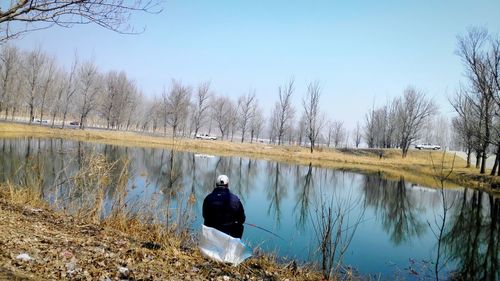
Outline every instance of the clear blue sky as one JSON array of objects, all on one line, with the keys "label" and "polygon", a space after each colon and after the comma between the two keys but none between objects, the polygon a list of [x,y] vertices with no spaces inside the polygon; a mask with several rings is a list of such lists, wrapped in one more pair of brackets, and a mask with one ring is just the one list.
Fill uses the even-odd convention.
[{"label": "clear blue sky", "polygon": [[262,106],[268,111],[277,98],[277,88],[293,75],[297,85],[294,101],[301,112],[301,100],[308,82],[318,79],[322,87],[321,107],[331,119],[342,120],[352,129],[357,121],[363,121],[365,114],[372,104],[381,105],[388,99],[401,94],[406,85],[413,85],[425,91],[439,103],[442,113],[450,112],[446,96],[452,94],[462,78],[463,68],[459,59],[454,53],[457,34],[464,34],[469,26],[485,27],[496,35],[500,30],[500,1],[264,1],[166,1],[163,13],[156,15],[137,15],[132,20],[133,25],[139,28],[146,26],[146,31],[138,35],[125,35],[117,34],[94,25],[78,26],[71,29],[56,28],[32,33],[14,43],[26,50],[37,46],[56,56],[61,64],[69,66],[76,48],[83,59],[93,57],[102,71],[125,70],[147,95],[159,94],[164,86],[169,87],[172,77],[194,86],[202,81],[211,80],[214,92],[236,98],[254,88]]}]

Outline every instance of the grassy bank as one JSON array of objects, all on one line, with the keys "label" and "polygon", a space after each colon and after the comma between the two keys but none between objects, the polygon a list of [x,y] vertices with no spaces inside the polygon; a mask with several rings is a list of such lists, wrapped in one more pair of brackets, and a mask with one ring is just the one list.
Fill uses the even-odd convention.
[{"label": "grassy bank", "polygon": [[466,162],[460,158],[455,158],[450,154],[446,154],[442,162],[442,151],[424,151],[410,150],[407,157],[403,159],[399,150],[393,149],[336,149],[320,148],[311,154],[308,148],[293,146],[280,146],[258,143],[253,144],[227,141],[205,141],[192,139],[164,137],[145,135],[131,132],[67,129],[52,129],[44,126],[19,124],[0,122],[0,137],[7,138],[28,136],[43,138],[61,138],[80,141],[104,143],[123,146],[138,147],[169,147],[177,150],[226,156],[244,156],[253,158],[277,161],[295,164],[307,165],[311,164],[315,166],[353,171],[358,171],[381,174],[387,178],[396,179],[403,177],[408,181],[418,184],[432,186],[436,185],[435,177],[436,173],[433,162],[438,166],[443,162],[445,171],[453,169],[446,186],[464,185],[498,194],[500,192],[491,188],[500,185],[499,177],[484,175],[480,175],[477,169],[471,168],[465,168]]},{"label": "grassy bank", "polygon": [[[116,216],[97,223],[83,216],[69,216],[65,213],[52,210],[42,201],[22,188],[3,185],[0,189],[0,280],[58,280],[65,279],[88,280],[117,280],[121,279],[136,280],[322,280],[319,272],[289,264],[279,264],[270,256],[259,256],[253,257],[236,267],[212,261],[201,256],[194,242],[190,243],[182,236],[162,226],[153,224],[144,224],[140,220],[124,216]],[[30,260],[20,260],[19,254],[27,254]]]}]

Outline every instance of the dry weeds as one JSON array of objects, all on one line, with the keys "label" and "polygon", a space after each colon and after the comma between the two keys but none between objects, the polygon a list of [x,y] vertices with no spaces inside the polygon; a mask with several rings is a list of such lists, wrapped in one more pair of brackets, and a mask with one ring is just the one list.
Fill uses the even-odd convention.
[{"label": "dry weeds", "polygon": [[[97,224],[52,211],[40,202],[34,206],[9,202],[10,195],[3,186],[0,198],[0,278],[24,280],[55,280],[66,279],[89,280],[117,280],[121,279],[136,280],[321,280],[320,274],[311,270],[293,265],[279,265],[271,258],[265,256],[253,257],[237,267],[215,262],[202,257],[195,246],[183,246],[175,236],[165,235],[162,239],[163,243],[150,242],[151,231],[161,226],[147,226],[137,221],[127,221],[128,228],[120,230],[113,228],[114,223]],[[21,254],[26,254],[33,260],[23,261],[17,257]]]}]

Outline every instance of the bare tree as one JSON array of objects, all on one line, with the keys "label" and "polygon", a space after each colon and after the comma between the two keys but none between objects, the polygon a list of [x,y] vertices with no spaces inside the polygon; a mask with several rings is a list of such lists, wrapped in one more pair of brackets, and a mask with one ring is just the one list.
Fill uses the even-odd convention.
[{"label": "bare tree", "polygon": [[400,133],[400,146],[402,150],[402,158],[406,157],[410,145],[414,140],[418,138],[420,130],[430,116],[436,113],[437,109],[432,100],[431,99],[427,99],[424,93],[412,87],[405,88],[405,90],[397,111],[398,121],[398,129]]},{"label": "bare tree", "polygon": [[279,110],[277,105],[276,103],[274,107],[271,111],[269,121],[269,137],[270,143],[276,144],[277,143],[277,139],[278,125],[279,124],[278,119],[278,114]]},{"label": "bare tree", "polygon": [[172,82],[172,89],[167,97],[168,115],[167,122],[172,128],[172,133],[174,138],[177,133],[177,129],[183,126],[187,120],[188,113],[188,109],[190,104],[191,92],[190,88],[181,84],[182,83],[174,80]]},{"label": "bare tree", "polygon": [[54,57],[47,57],[43,75],[43,79],[41,87],[40,100],[40,121],[42,122],[47,100],[51,98],[55,91],[54,86],[54,82],[56,75],[57,69],[56,62]]},{"label": "bare tree", "polygon": [[102,102],[100,106],[102,107],[101,110],[103,116],[107,122],[107,129],[111,127],[114,128],[117,124],[117,117],[122,109],[118,105],[120,101],[120,97],[124,92],[124,88],[126,81],[126,76],[124,72],[117,73],[116,71],[111,71],[106,74],[103,92]]},{"label": "bare tree", "polygon": [[79,125],[80,129],[84,129],[86,125],[89,113],[95,109],[98,102],[98,97],[102,90],[102,81],[103,79],[101,75],[98,71],[97,67],[93,61],[89,61],[84,63],[79,67],[78,72],[78,82],[77,97],[78,101],[77,105],[80,118]]},{"label": "bare tree", "polygon": [[26,80],[26,93],[25,91],[26,98],[25,100],[28,106],[29,110],[29,125],[34,119],[34,111],[39,99],[41,88],[42,70],[46,61],[46,55],[42,52],[40,48],[36,49],[25,55],[25,60],[23,64],[24,76]]},{"label": "bare tree", "polygon": [[327,199],[322,196],[318,197],[320,202],[316,202],[316,207],[311,214],[312,225],[318,244],[318,251],[321,255],[321,268],[324,280],[336,280],[340,277],[344,258],[355,235],[357,228],[362,222],[366,207],[361,201],[355,200],[352,194],[348,194],[348,196],[344,198],[335,193]]},{"label": "bare tree", "polygon": [[18,72],[20,60],[20,52],[17,47],[8,45],[4,45],[1,50],[0,55],[0,95],[0,114],[4,108],[6,109],[5,118],[7,118],[7,111],[9,100],[13,99],[14,83],[14,79],[16,79]]},{"label": "bare tree", "polygon": [[[494,176],[495,175],[500,175],[500,120],[500,116],[495,116],[492,128],[493,133],[492,142],[496,147],[496,150],[495,155],[496,153],[494,164],[491,170],[490,175]],[[497,170],[498,168],[498,172],[497,174]]]},{"label": "bare tree", "polygon": [[[495,94],[498,92],[497,83],[499,78],[495,76],[495,72],[498,76],[498,71],[490,69],[490,66],[497,69],[500,63],[496,62],[492,62],[487,58],[492,57],[495,59],[495,55],[489,57],[486,47],[488,40],[490,40],[487,30],[478,28],[470,28],[466,35],[461,35],[456,38],[458,40],[456,53],[460,56],[466,69],[466,76],[470,83],[470,87],[469,91],[472,95],[469,100],[475,109],[476,113],[479,117],[478,130],[476,130],[479,143],[478,158],[482,158],[480,173],[485,173],[487,153],[491,139],[492,121],[494,109]],[[493,53],[495,53],[495,46],[493,48]]]},{"label": "bare tree", "polygon": [[[125,122],[125,130],[129,130],[129,128],[132,123],[133,119],[136,114],[138,109],[144,100],[143,93],[138,90],[136,84],[130,80],[127,84],[127,87],[122,104],[124,109],[121,115],[121,119],[119,121],[122,127]],[[136,125],[138,122],[137,117],[136,119]]]},{"label": "bare tree", "polygon": [[130,115],[134,108],[136,108],[139,101],[137,98],[138,92],[135,83],[128,78],[125,72],[109,71],[105,77],[104,89],[102,99],[100,106],[102,115],[105,119],[107,123],[107,128],[118,128],[125,123],[125,127],[129,126],[131,121],[131,117]]},{"label": "bare tree", "polygon": [[333,134],[334,146],[337,148],[344,138],[346,134],[346,132],[342,121],[334,121],[332,125],[333,129]]},{"label": "bare tree", "polygon": [[333,138],[334,130],[334,126],[336,121],[332,121],[328,120],[326,123],[326,143],[327,147],[330,147],[332,136]]},{"label": "bare tree", "polygon": [[374,104],[371,110],[365,115],[365,119],[364,136],[366,142],[369,148],[373,148],[375,147],[376,137],[376,123],[375,125],[376,119],[375,115],[376,116]]},{"label": "bare tree", "polygon": [[294,117],[295,111],[293,107],[291,98],[294,91],[294,79],[290,79],[290,81],[283,86],[278,87],[279,99],[276,103],[275,107],[276,115],[276,132],[278,141],[278,145],[282,144],[285,133],[290,129],[292,121]]},{"label": "bare tree", "polygon": [[387,120],[384,122],[383,135],[383,143],[382,147],[389,148],[395,147],[397,144],[398,126],[397,128],[398,120],[397,111],[400,104],[400,99],[395,98],[391,101],[388,101],[386,106],[384,108],[384,118]]},{"label": "bare tree", "polygon": [[164,86],[161,96],[161,107],[160,114],[163,121],[163,133],[165,137],[168,124],[168,118],[170,113],[169,110],[170,110],[169,107],[168,95],[165,87]]},{"label": "bare tree", "polygon": [[324,116],[320,113],[319,102],[321,90],[318,80],[314,82],[311,82],[308,86],[306,94],[303,100],[304,115],[306,122],[306,133],[307,137],[310,142],[310,150],[312,154],[322,127],[324,123]]},{"label": "bare tree", "polygon": [[136,129],[142,132],[150,131],[152,123],[152,121],[155,117],[155,110],[152,110],[153,101],[151,99],[139,92],[139,98],[141,98],[142,102],[140,102],[137,106],[135,110],[136,122],[137,122]]},{"label": "bare tree", "polygon": [[263,129],[263,128],[265,121],[262,110],[257,103],[254,108],[253,117],[251,122],[250,133],[250,141],[252,144],[254,137],[259,140],[259,137]]},{"label": "bare tree", "polygon": [[60,70],[55,73],[53,92],[54,90],[54,97],[52,101],[49,110],[50,108],[51,118],[51,127],[55,127],[55,123],[56,115],[57,117],[60,113],[61,108],[63,108],[65,104],[71,102],[67,100],[65,101],[64,102],[63,97],[65,89],[65,84],[66,74],[62,71]]},{"label": "bare tree", "polygon": [[78,55],[75,53],[73,62],[68,74],[65,77],[64,82],[63,97],[65,101],[64,106],[63,114],[63,118],[61,127],[64,128],[68,112],[74,96],[77,91],[77,78],[79,66]]},{"label": "bare tree", "polygon": [[397,114],[401,101],[398,97],[388,102],[384,106],[377,108],[373,105],[369,113],[366,114],[365,119],[364,137],[366,142],[370,148],[376,147],[387,148],[395,147],[398,141],[399,136],[398,125],[399,122]]},{"label": "bare tree", "polygon": [[326,143],[327,147],[330,147],[330,145],[333,139],[334,147],[338,147],[345,135],[345,131],[343,127],[343,122],[341,121],[328,121],[326,125]]},{"label": "bare tree", "polygon": [[448,199],[444,190],[444,184],[448,179],[452,173],[454,168],[455,160],[456,155],[454,155],[451,167],[445,167],[445,156],[447,152],[443,151],[442,156],[440,163],[435,164],[431,154],[430,156],[432,165],[434,172],[434,177],[436,181],[440,184],[440,193],[442,202],[441,202],[443,210],[442,214],[435,214],[434,221],[434,227],[428,220],[427,223],[435,237],[437,241],[436,258],[434,265],[434,272],[436,281],[439,281],[439,271],[443,269],[447,265],[447,260],[441,264],[442,254],[441,250],[443,241],[444,234],[446,233],[447,219],[447,215],[449,210],[451,210],[455,202],[452,197],[452,200]]},{"label": "bare tree", "polygon": [[[486,56],[486,60],[488,68],[488,71],[493,82],[493,86],[494,90],[493,93],[493,97],[498,108],[500,108],[500,39],[498,36],[494,38],[490,38],[490,47],[488,51]],[[500,115],[497,111],[496,116]]]},{"label": "bare tree", "polygon": [[158,13],[162,11],[159,7],[160,0],[138,0],[134,1],[120,0],[30,0],[15,0],[1,7],[0,11],[0,43],[16,37],[24,33],[36,30],[45,29],[54,26],[70,27],[76,24],[85,24],[94,23],[107,29],[121,33],[137,33],[132,26],[128,24],[131,15],[135,12]]},{"label": "bare tree", "polygon": [[221,139],[224,139],[224,137],[227,133],[230,127],[230,123],[229,116],[233,106],[231,101],[228,97],[222,96],[218,96],[213,99],[211,106],[212,115],[215,122],[221,134]]},{"label": "bare tree", "polygon": [[356,149],[357,147],[358,149],[361,142],[361,128],[359,122],[356,123],[356,128],[354,129],[353,136]]},{"label": "bare tree", "polygon": [[296,130],[297,138],[297,143],[300,147],[304,141],[305,143],[306,134],[307,128],[306,130],[307,124],[307,122],[305,113],[303,113],[298,123],[295,132]]},{"label": "bare tree", "polygon": [[[11,121],[14,121],[15,116],[19,109],[23,109],[25,104],[24,98],[26,97],[25,89],[26,79],[17,79],[18,75],[23,75],[23,68],[19,65],[16,72],[16,75],[12,81],[11,85],[13,86],[12,90],[9,95],[7,101],[5,111],[5,118],[7,118],[8,112],[10,110],[11,117]],[[21,57],[20,64],[23,60]]]},{"label": "bare tree", "polygon": [[203,82],[198,85],[198,89],[195,98],[194,114],[193,118],[194,134],[195,138],[206,118],[207,112],[209,108],[209,100],[211,96],[209,95],[210,82]]},{"label": "bare tree", "polygon": [[162,99],[159,98],[155,96],[151,102],[147,105],[147,111],[150,114],[146,113],[145,119],[148,120],[151,124],[151,129],[154,134],[157,130],[160,124],[163,117],[163,108]]},{"label": "bare tree", "polygon": [[232,106],[229,109],[227,119],[228,117],[228,124],[227,137],[229,140],[229,132],[231,135],[231,139],[230,137],[231,143],[234,139],[234,135],[237,129],[238,125],[238,106],[234,106],[233,102],[231,102]]},{"label": "bare tree", "polygon": [[253,118],[255,108],[256,100],[255,95],[255,91],[251,91],[246,95],[243,96],[238,99],[238,121],[239,128],[241,132],[241,142],[244,142],[245,135],[249,125],[250,125]]}]

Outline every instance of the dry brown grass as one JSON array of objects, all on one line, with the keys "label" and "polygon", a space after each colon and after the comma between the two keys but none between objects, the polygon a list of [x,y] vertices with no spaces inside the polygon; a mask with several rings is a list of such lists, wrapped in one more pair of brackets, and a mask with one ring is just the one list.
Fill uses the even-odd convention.
[{"label": "dry brown grass", "polygon": [[[135,279],[174,280],[228,280],[270,280],[321,280],[321,274],[309,268],[277,263],[272,256],[255,256],[236,267],[212,261],[202,257],[195,244],[186,245],[176,232],[159,224],[149,224],[139,218],[131,216],[125,212],[119,211],[103,221],[96,223],[93,219],[79,216],[69,216],[65,213],[51,210],[34,188],[33,196],[27,194],[23,187],[8,185],[0,185],[0,274],[0,278],[28,280],[51,280],[68,279],[102,280],[107,277],[113,280],[123,279],[117,269],[124,266],[131,271],[129,278]],[[30,262],[21,262],[15,258],[19,253],[28,253],[35,260]],[[76,268],[72,273],[68,268],[71,264]],[[357,280],[352,275],[346,280]]]},{"label": "dry brown grass", "polygon": [[[253,144],[227,141],[206,141],[190,139],[153,136],[148,136],[132,132],[66,129],[52,129],[44,126],[7,123],[0,123],[0,137],[4,138],[25,136],[58,138],[133,147],[168,147],[177,150],[213,154],[223,156],[239,156],[304,165],[311,163],[315,166],[353,171],[359,171],[373,173],[379,173],[388,178],[398,179],[402,177],[413,183],[429,186],[436,186],[435,173],[432,167],[431,159],[441,159],[442,151],[423,151],[411,150],[406,158],[402,158],[400,150],[392,149],[348,149],[342,150],[323,148],[317,149],[314,153],[310,153],[308,148],[293,146],[280,146],[258,143]],[[450,187],[462,185],[498,193],[490,188],[500,182],[499,177],[479,175],[478,170],[474,168],[466,168],[465,160],[456,157],[454,164],[453,172],[445,186]],[[447,154],[444,160],[445,169],[451,169],[453,155]]]}]

